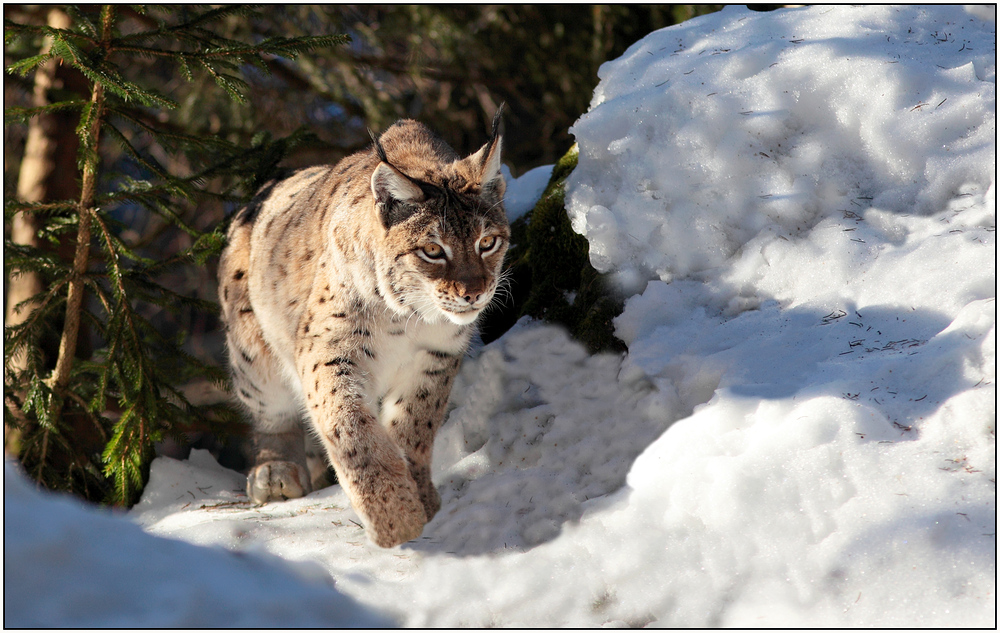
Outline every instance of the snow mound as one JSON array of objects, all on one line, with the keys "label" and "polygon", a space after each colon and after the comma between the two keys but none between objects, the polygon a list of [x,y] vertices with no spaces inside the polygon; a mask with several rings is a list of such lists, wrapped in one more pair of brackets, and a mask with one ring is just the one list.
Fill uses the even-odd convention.
[{"label": "snow mound", "polygon": [[626,285],[641,290],[642,281],[657,277],[666,281],[719,266],[765,229],[793,238],[811,232],[825,219],[867,215],[871,212],[922,215],[937,213],[960,194],[972,201],[996,200],[992,185],[995,169],[995,21],[981,20],[960,7],[829,6],[759,13],[735,7],[648,35],[616,60],[602,65],[590,110],[571,129],[580,147],[579,165],[567,182],[567,206],[575,230],[589,238],[592,264],[602,272],[615,271]]},{"label": "snow mound", "polygon": [[[273,556],[237,554],[150,535],[124,517],[91,508],[74,499],[38,492],[11,461],[4,465],[4,625],[19,628],[134,628],[385,627],[392,622],[361,607],[332,587],[327,573],[319,567],[292,569],[289,564]],[[315,581],[325,576],[326,584]]]},{"label": "snow mound", "polygon": [[504,204],[508,219],[512,222],[534,208],[543,193],[555,165],[548,165],[537,167],[528,171],[518,178],[513,178],[509,169],[506,165],[502,165],[501,170],[506,181],[506,188]]},{"label": "snow mound", "polygon": [[426,533],[456,555],[529,548],[557,537],[564,523],[579,520],[587,501],[620,489],[634,460],[678,415],[674,411],[680,404],[663,393],[656,393],[641,373],[621,374],[621,357],[611,354],[588,356],[586,349],[559,328],[522,321],[517,328],[466,363],[456,383],[454,399],[457,405],[435,443],[435,480],[441,492],[443,509]]}]

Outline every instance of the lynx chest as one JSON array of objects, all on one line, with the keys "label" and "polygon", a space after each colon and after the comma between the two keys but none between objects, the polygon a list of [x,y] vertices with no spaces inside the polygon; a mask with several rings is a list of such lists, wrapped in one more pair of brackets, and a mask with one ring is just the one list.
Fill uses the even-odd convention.
[{"label": "lynx chest", "polygon": [[460,364],[472,332],[470,327],[446,323],[431,324],[415,318],[408,321],[389,321],[384,330],[375,338],[373,348],[374,356],[367,364],[367,374],[363,389],[366,402],[383,424],[388,425],[397,415],[400,406],[419,406],[424,403],[430,408],[437,408],[447,401],[452,379]]}]

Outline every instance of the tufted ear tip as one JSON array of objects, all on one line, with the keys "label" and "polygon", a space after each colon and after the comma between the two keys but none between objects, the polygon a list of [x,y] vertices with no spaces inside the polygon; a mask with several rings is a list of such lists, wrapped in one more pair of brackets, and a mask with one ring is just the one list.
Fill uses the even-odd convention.
[{"label": "tufted ear tip", "polygon": [[481,194],[483,198],[488,197],[490,193],[501,199],[505,192],[506,183],[501,171],[501,165],[502,137],[497,137],[491,142],[492,146],[483,164],[481,180]]},{"label": "tufted ear tip", "polygon": [[372,141],[373,145],[373,149],[381,162],[388,164],[389,162],[385,151],[379,139],[369,127],[367,130]]},{"label": "tufted ear tip", "polygon": [[505,104],[502,103],[495,113],[493,120],[491,137],[483,147],[472,155],[468,159],[478,171],[481,190],[481,196],[485,198],[495,196],[502,199],[505,189],[505,181],[501,173],[502,135],[501,130],[502,114]]},{"label": "tufted ear tip", "polygon": [[502,123],[502,115],[505,108],[505,102],[501,102],[501,103],[494,115],[491,133],[491,141],[499,138],[503,135],[501,129]]}]

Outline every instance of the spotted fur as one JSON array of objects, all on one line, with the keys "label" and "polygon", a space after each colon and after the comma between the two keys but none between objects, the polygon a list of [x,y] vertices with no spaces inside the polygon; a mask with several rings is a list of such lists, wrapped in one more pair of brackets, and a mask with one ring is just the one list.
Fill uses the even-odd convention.
[{"label": "spotted fur", "polygon": [[372,146],[333,165],[308,168],[268,184],[234,217],[218,273],[234,394],[254,420],[255,464],[248,477],[248,495],[257,503],[302,496],[313,489],[305,452],[309,435],[321,445],[373,542],[387,548],[417,537],[441,504],[429,475],[434,437],[443,420],[449,393],[478,316],[494,297],[510,233],[503,206],[504,181],[500,173],[501,140],[495,120],[493,137],[477,152],[463,159],[422,124],[406,119],[390,127]]}]

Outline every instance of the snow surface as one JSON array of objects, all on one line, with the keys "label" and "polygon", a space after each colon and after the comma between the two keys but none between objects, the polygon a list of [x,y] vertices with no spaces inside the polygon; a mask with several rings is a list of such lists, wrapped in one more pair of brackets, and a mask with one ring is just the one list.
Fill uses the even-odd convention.
[{"label": "snow surface", "polygon": [[18,628],[197,628],[212,627],[384,627],[392,621],[372,613],[335,590],[326,572],[314,564],[293,564],[262,551],[255,554],[194,546],[183,541],[152,536],[122,516],[87,506],[78,499],[37,491],[12,460],[4,464],[4,626]]},{"label": "snow surface", "polygon": [[502,165],[502,172],[505,179],[507,188],[505,196],[505,209],[510,222],[518,219],[532,209],[540,198],[551,176],[554,166],[547,165],[534,168],[515,179],[506,165]]},{"label": "snow surface", "polygon": [[[68,571],[79,574],[75,548],[120,549],[129,561],[181,544],[154,538],[130,546],[121,519],[73,508],[74,546],[67,537],[43,539],[41,525],[67,526],[67,501],[46,501],[5,473],[5,587],[25,582],[16,571],[43,560],[34,590],[15,596],[28,623],[51,604],[79,604],[140,626],[178,626],[150,615],[114,612],[97,588],[152,594],[170,589],[205,611],[235,617],[266,601],[258,577],[278,573],[227,567],[265,553],[293,562],[299,582],[328,574],[337,591],[405,626],[996,627],[995,8],[828,6],[759,13],[733,7],[650,35],[602,67],[591,110],[572,128],[581,150],[566,196],[575,228],[587,236],[596,268],[614,273],[631,294],[615,330],[630,349],[625,356],[591,355],[556,328],[525,321],[466,361],[451,397],[453,407],[434,447],[442,509],[421,537],[389,551],[370,544],[339,486],[296,500],[250,508],[241,476],[221,467],[203,450],[184,461],[161,458],[153,462],[149,486],[129,517],[148,532],[217,548],[175,555],[176,567],[128,577],[125,590],[111,576],[88,576],[87,587],[61,580]],[[271,597],[305,615],[322,590],[341,616],[365,617],[329,588],[330,580],[316,579],[295,602],[275,588]],[[531,198],[527,181],[511,180],[509,196]],[[22,548],[33,553],[15,567],[8,558]],[[218,547],[250,555],[228,558]]]}]

